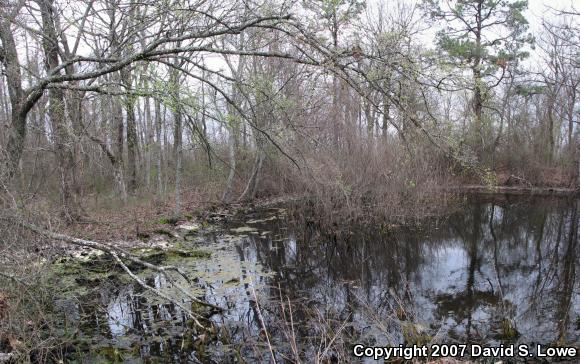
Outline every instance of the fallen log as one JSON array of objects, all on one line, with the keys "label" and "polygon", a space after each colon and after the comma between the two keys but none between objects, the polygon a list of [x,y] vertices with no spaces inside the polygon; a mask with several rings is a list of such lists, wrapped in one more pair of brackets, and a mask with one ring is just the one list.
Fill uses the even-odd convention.
[{"label": "fallen log", "polygon": [[2,216],[0,219],[8,220],[39,235],[43,236],[52,240],[59,241],[76,246],[98,250],[103,252],[108,255],[135,281],[143,288],[164,299],[178,307],[184,311],[188,317],[192,319],[196,325],[203,328],[203,326],[199,321],[200,315],[192,311],[177,300],[169,296],[158,289],[147,284],[140,278],[125,264],[124,260],[131,262],[158,273],[164,276],[164,278],[188,299],[198,304],[211,308],[220,312],[225,310],[223,308],[200,299],[194,296],[173,277],[169,272],[175,272],[189,283],[191,283],[189,279],[186,275],[180,268],[173,266],[158,266],[145,261],[127,251],[112,244],[77,238],[47,230],[20,220],[13,216],[11,217]]}]

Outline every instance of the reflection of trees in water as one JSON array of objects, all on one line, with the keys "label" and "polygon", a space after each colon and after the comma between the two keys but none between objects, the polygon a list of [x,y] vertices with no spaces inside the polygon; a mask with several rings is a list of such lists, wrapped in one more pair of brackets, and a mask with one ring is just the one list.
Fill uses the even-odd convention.
[{"label": "reflection of trees in water", "polygon": [[580,200],[576,200],[570,212],[568,240],[563,263],[561,278],[558,282],[557,287],[559,297],[556,314],[558,321],[558,342],[566,341],[566,335],[571,322],[572,304],[572,297],[574,293],[576,282],[577,249],[578,239],[578,228],[579,222],[578,209],[580,204]]},{"label": "reflection of trees in water", "polygon": [[[320,320],[320,315],[339,324],[348,323],[347,335],[354,337],[366,330],[383,344],[400,342],[402,338],[397,320],[414,320],[432,325],[457,338],[476,340],[499,338],[502,321],[511,321],[521,334],[523,342],[578,341],[579,286],[576,276],[578,262],[578,201],[570,204],[472,204],[463,212],[445,220],[425,224],[419,229],[353,229],[347,234],[325,233],[311,224],[276,222],[263,227],[273,235],[252,235],[244,239],[235,251],[240,267],[242,285],[236,288],[228,316],[220,318],[232,343],[246,345],[248,355],[258,346],[263,315],[271,340],[279,347],[289,344],[289,325],[280,320],[282,305],[288,314],[286,297],[291,298],[295,333],[303,357],[308,358],[316,348],[319,333],[329,321]],[[141,334],[147,343],[141,349],[142,353],[172,352],[183,357],[182,343],[168,337],[163,343],[147,342],[148,338],[165,335],[169,326],[175,331],[186,330],[182,312],[169,305],[153,305],[137,295],[128,293],[112,311],[123,312],[121,323]],[[258,263],[276,275],[267,277],[259,276],[244,263]],[[251,292],[249,278],[259,287],[257,303]],[[165,327],[158,322],[173,322]],[[196,352],[190,346],[185,352]],[[396,310],[403,307],[404,315]]]},{"label": "reflection of trees in water", "polygon": [[[131,356],[138,353],[142,357],[160,357],[181,362],[189,359],[194,351],[190,337],[191,333],[185,313],[178,307],[172,304],[158,303],[151,302],[148,295],[139,287],[130,285],[122,287],[113,297],[107,297],[110,292],[102,291],[105,306],[103,311],[97,310],[84,324],[86,333],[100,333],[103,337],[95,334],[93,348],[96,353],[102,352],[99,348],[116,347],[129,351],[123,355]],[[157,288],[162,288],[166,283],[162,276],[156,275],[146,279],[146,283]],[[91,311],[94,311],[93,303],[86,303],[91,305]]]},{"label": "reflection of trees in water", "polygon": [[[293,230],[296,242],[292,250],[287,248],[290,243],[256,238],[253,244],[263,265],[279,273],[271,282],[274,287],[280,285],[283,296],[305,297],[337,314],[338,318],[357,317],[362,305],[374,307],[380,315],[396,307],[390,291],[410,306],[418,304],[414,313],[436,324],[445,321],[448,329],[473,340],[491,336],[500,337],[501,325],[509,322],[525,336],[521,340],[540,338],[547,341],[570,335],[570,322],[575,322],[574,306],[577,302],[578,283],[575,277],[577,260],[578,202],[569,205],[540,203],[474,204],[467,210],[448,219],[448,223],[427,224],[422,231],[400,231],[382,234],[380,229],[358,230],[346,235],[323,234],[310,225],[297,223],[298,228]],[[445,272],[440,257],[456,246],[462,252],[465,263],[461,271],[451,277],[432,277],[433,272]],[[434,279],[448,280],[446,287],[428,287]],[[275,288],[270,294],[277,298],[281,293]]]},{"label": "reflection of trees in water", "polygon": [[489,330],[489,325],[506,320],[513,321],[513,304],[505,297],[501,278],[499,258],[501,245],[494,227],[494,219],[498,216],[496,206],[492,205],[472,204],[469,213],[454,216],[450,219],[446,229],[442,229],[441,235],[433,240],[458,239],[466,252],[465,282],[459,282],[451,292],[442,292],[437,294],[435,299],[437,306],[435,317],[439,322],[451,317],[452,323],[447,320],[449,332],[469,341],[480,340],[483,333]]},{"label": "reflection of trees in water", "polygon": [[[401,233],[397,235],[381,234],[379,230],[354,232],[347,237],[337,238],[327,235],[319,236],[312,233],[310,227],[305,227],[303,231],[296,233],[296,250],[290,258],[286,246],[293,241],[275,242],[264,240],[255,245],[260,252],[262,263],[270,269],[279,273],[274,280],[274,286],[280,283],[287,294],[306,292],[317,299],[324,298],[319,293],[324,293],[337,299],[343,299],[348,293],[347,286],[354,282],[361,288],[360,292],[369,298],[390,288],[400,293],[405,293],[405,282],[413,278],[422,262],[422,243],[414,234]],[[338,307],[345,306],[338,302],[328,302]]]},{"label": "reflection of trees in water", "polygon": [[[496,325],[505,319],[512,321],[529,339],[554,340],[556,331],[561,338],[569,332],[570,316],[573,312],[573,296],[578,287],[575,277],[575,268],[578,263],[575,248],[577,243],[578,219],[577,215],[578,201],[570,205],[516,204],[504,208],[491,204],[476,206],[470,216],[457,216],[452,221],[452,232],[460,236],[469,252],[468,268],[469,273],[465,292],[458,292],[457,297],[472,292],[474,279],[483,286],[487,280],[490,293],[497,297],[497,302],[481,300],[477,304],[487,306],[488,315]],[[444,305],[439,307],[440,315],[444,316],[448,309]]]},{"label": "reflection of trees in water", "polygon": [[[417,271],[422,262],[422,242],[416,235],[409,232],[383,233],[378,229],[370,231],[360,230],[344,236],[322,233],[311,226],[298,224],[301,229],[293,229],[288,240],[282,241],[275,241],[270,238],[250,237],[244,245],[245,249],[255,249],[256,252],[249,254],[259,258],[262,265],[278,273],[270,280],[270,298],[279,305],[280,297],[290,297],[294,303],[300,300],[303,304],[293,304],[294,319],[298,320],[317,315],[312,313],[315,308],[322,308],[322,314],[328,319],[340,323],[351,323],[345,331],[352,334],[360,319],[361,304],[389,313],[395,305],[389,291],[396,292],[398,296],[404,298],[409,291],[406,281],[416,278]],[[313,333],[309,325],[300,325],[295,329],[302,338],[312,338]]]},{"label": "reflection of trees in water", "polygon": [[[292,316],[296,323],[291,334],[296,336],[303,359],[313,358],[319,348],[322,333],[332,327],[336,328],[346,322],[350,323],[344,331],[347,335],[355,333],[353,327],[358,304],[357,296],[371,296],[377,301],[384,298],[383,282],[389,284],[387,278],[391,279],[390,285],[398,289],[401,284],[401,264],[408,265],[410,275],[420,264],[409,261],[417,258],[418,242],[404,246],[376,232],[373,234],[353,234],[346,239],[325,235],[311,226],[304,225],[299,229],[291,229],[291,233],[283,232],[284,239],[250,235],[237,249],[240,261],[254,259],[269,270],[278,273],[269,279],[267,293],[270,298],[270,304],[263,303],[262,310],[270,335],[278,348],[286,346],[286,353],[290,352],[289,344],[293,339],[288,337],[292,329],[287,322],[280,322],[282,304],[284,304],[286,318],[290,309],[287,304],[287,296],[292,302]],[[259,313],[253,312],[253,327],[259,323]],[[278,230],[272,226],[268,226],[266,230]],[[247,300],[254,300],[249,295]]]}]

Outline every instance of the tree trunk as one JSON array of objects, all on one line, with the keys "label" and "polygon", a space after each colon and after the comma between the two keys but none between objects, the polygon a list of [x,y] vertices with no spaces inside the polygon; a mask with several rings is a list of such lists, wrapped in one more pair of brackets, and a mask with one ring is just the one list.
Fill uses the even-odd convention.
[{"label": "tree trunk", "polygon": [[11,124],[8,133],[8,138],[6,148],[7,156],[6,167],[8,178],[11,178],[17,171],[23,151],[26,134],[26,114],[22,112],[21,108],[26,96],[22,84],[22,79],[17,50],[14,36],[10,27],[10,20],[0,16],[0,38],[3,47],[2,62],[4,67],[10,101],[11,114],[10,116]]},{"label": "tree trunk", "polygon": [[[182,115],[179,93],[179,75],[176,70],[172,70],[170,77],[170,81],[172,93],[172,99],[175,104],[174,113],[174,150],[175,172],[175,206],[174,213],[175,217],[179,217],[181,214],[181,188],[182,166]],[[177,63],[177,59],[175,59],[175,63]]]},{"label": "tree trunk", "polygon": [[478,11],[476,29],[475,27],[476,45],[476,54],[474,58],[472,70],[474,83],[474,95],[473,106],[475,117],[475,123],[476,143],[475,145],[479,161],[483,161],[485,152],[483,118],[483,96],[484,86],[480,68],[482,59],[480,54],[481,50],[482,16],[482,4],[478,2],[477,7]]},{"label": "tree trunk", "polygon": [[[181,185],[182,163],[182,153],[181,140],[177,147],[175,159],[176,163],[175,172],[175,206],[174,213],[175,217],[179,217],[181,214],[181,203],[182,205],[181,196]],[[176,118],[181,118],[181,115],[176,115]]]},{"label": "tree trunk", "polygon": [[228,127],[228,155],[229,171],[227,179],[226,184],[222,197],[222,203],[228,203],[231,201],[233,186],[236,170],[236,159],[237,129],[236,125],[234,120]]},{"label": "tree trunk", "polygon": [[390,104],[388,99],[385,95],[383,98],[383,116],[381,128],[381,136],[384,138],[388,137],[387,136],[389,123],[390,121]]},{"label": "tree trunk", "polygon": [[554,152],[555,147],[554,132],[554,103],[553,99],[549,100],[549,104],[547,112],[548,126],[547,125],[548,131],[548,143],[549,147],[548,154],[548,162],[552,163]]},{"label": "tree trunk", "polygon": [[[228,158],[229,168],[228,177],[226,182],[226,186],[222,195],[222,203],[228,203],[231,201],[237,165],[236,156],[236,151],[238,147],[238,137],[240,122],[243,123],[243,120],[236,109],[232,105],[228,105],[228,116],[229,118],[227,127],[228,129]],[[241,102],[241,97],[242,77],[246,62],[246,58],[243,57],[238,60],[237,67],[234,67],[232,63],[226,57],[226,61],[235,78],[235,83],[232,89],[232,99],[240,108]],[[245,46],[245,38],[243,32],[239,37],[239,42],[236,48],[240,51],[243,51]],[[239,120],[236,118],[239,116]]]},{"label": "tree trunk", "polygon": [[[69,90],[66,95],[66,99],[68,107],[68,114],[72,124],[72,135],[75,141],[79,141],[82,135],[83,116],[82,101],[85,95],[85,91],[79,91]],[[72,147],[73,157],[73,179],[72,183],[74,191],[80,197],[82,191],[80,182],[78,172],[83,170],[81,155],[81,144],[75,142]],[[60,22],[58,17],[54,17],[54,22],[56,29],[61,36],[62,50],[66,61],[70,60],[74,57],[71,53],[66,35],[61,29]],[[75,73],[75,67],[73,63],[64,68],[66,75],[71,75]],[[74,81],[70,83],[74,86],[79,86],[79,81]]]},{"label": "tree trunk", "polygon": [[[154,138],[152,122],[151,111],[150,98],[146,96],[145,101],[145,121],[147,130],[146,137],[146,145],[144,149],[146,156],[146,186],[150,191],[151,185],[151,179],[152,157],[152,149],[154,142]],[[147,86],[144,88],[147,89]]]},{"label": "tree trunk", "polygon": [[[137,133],[135,111],[135,97],[130,94],[125,97],[125,109],[127,117],[127,157],[128,179],[128,187],[129,193],[134,194],[137,187],[137,174],[136,170],[138,141],[137,140]],[[132,92],[132,73],[129,67],[122,68],[120,72],[122,81],[125,87],[125,91],[129,93]]]},{"label": "tree trunk", "polygon": [[[49,114],[53,135],[53,140],[57,162],[59,168],[61,193],[63,212],[65,219],[70,222],[78,220],[81,216],[81,207],[73,187],[74,175],[74,162],[73,143],[70,131],[66,121],[65,112],[64,92],[62,89],[54,88],[49,90]],[[59,63],[58,56],[59,58],[58,41],[54,19],[53,0],[38,0],[43,24],[43,35],[42,42],[46,60],[46,66],[47,72],[57,67]]]},{"label": "tree trunk", "polygon": [[257,152],[256,156],[250,177],[243,192],[238,200],[239,202],[244,201],[250,201],[254,199],[256,195],[258,185],[262,167],[265,156],[265,152],[260,144],[257,148]]},{"label": "tree trunk", "polygon": [[121,104],[117,100],[113,99],[113,108],[114,112],[113,117],[113,125],[116,131],[115,140],[115,146],[116,148],[115,153],[119,163],[123,164],[124,156],[124,126],[122,108]]},{"label": "tree trunk", "polygon": [[89,134],[89,138],[97,144],[105,154],[109,160],[113,168],[113,174],[119,194],[123,202],[126,203],[128,197],[123,174],[123,167],[118,158],[110,151],[105,142],[98,138]]},{"label": "tree trunk", "polygon": [[161,130],[162,128],[161,107],[159,99],[155,99],[155,121],[156,143],[156,170],[157,195],[158,197],[162,196],[163,192],[162,165],[162,147]]}]

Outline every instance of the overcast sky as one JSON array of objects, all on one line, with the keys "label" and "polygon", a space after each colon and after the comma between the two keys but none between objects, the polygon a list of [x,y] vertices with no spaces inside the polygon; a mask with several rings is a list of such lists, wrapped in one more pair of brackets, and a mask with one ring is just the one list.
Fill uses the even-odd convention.
[{"label": "overcast sky", "polygon": [[553,12],[550,9],[550,7],[555,9],[562,10],[572,10],[573,6],[575,5],[576,10],[580,10],[580,0],[529,0],[528,13],[528,20],[533,31],[537,30],[541,25],[541,18],[544,16],[551,16]]},{"label": "overcast sky", "polygon": [[[554,10],[580,11],[580,0],[528,0],[528,9],[525,14],[530,26],[529,30],[534,36],[538,36],[541,32],[542,24],[542,19],[547,19],[553,21],[557,18]],[[421,33],[422,41],[427,45],[434,45],[434,40],[436,29],[435,27],[428,27]],[[538,55],[539,50],[536,46],[536,50],[529,49],[531,57],[527,61],[533,61]],[[383,1],[387,4],[391,1],[398,1],[396,0],[367,0],[369,4],[375,3]],[[423,0],[402,0],[410,5],[414,5],[419,3]],[[577,27],[580,20],[580,15],[573,19]],[[568,18],[572,18],[570,15]],[[421,17],[422,15],[417,15]]]}]

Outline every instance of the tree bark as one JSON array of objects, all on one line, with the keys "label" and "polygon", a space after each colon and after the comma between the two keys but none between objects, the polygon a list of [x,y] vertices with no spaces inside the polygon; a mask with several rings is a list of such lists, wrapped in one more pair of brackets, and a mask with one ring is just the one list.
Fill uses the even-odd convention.
[{"label": "tree bark", "polygon": [[[182,144],[182,113],[179,94],[179,75],[175,69],[171,71],[170,79],[172,99],[174,106],[173,114],[174,118],[174,146],[175,176],[175,191],[174,189],[175,202],[174,215],[178,218],[181,214],[181,189],[182,167],[182,159],[183,155]],[[175,59],[175,63],[178,63],[177,59]]]},{"label": "tree bark", "polygon": [[16,173],[22,156],[26,134],[26,113],[22,113],[22,107],[26,97],[22,84],[22,79],[15,40],[12,32],[10,19],[6,18],[3,12],[0,17],[0,38],[3,48],[2,57],[2,62],[4,66],[10,101],[11,115],[10,114],[11,126],[8,132],[7,149],[8,159],[6,168],[9,179]]},{"label": "tree bark", "polygon": [[[146,186],[150,191],[151,185],[151,179],[152,157],[152,150],[154,143],[154,138],[152,122],[151,109],[150,98],[146,96],[145,101],[145,112],[146,134],[146,145],[144,148],[146,155]],[[147,84],[144,88],[147,89]]]},{"label": "tree bark", "polygon": [[227,203],[231,202],[234,180],[235,180],[236,166],[236,148],[237,140],[236,136],[237,132],[237,127],[234,125],[230,125],[228,128],[228,156],[229,170],[225,188],[222,197],[222,203]]},{"label": "tree bark", "polygon": [[120,70],[121,78],[125,88],[125,91],[129,93],[125,99],[125,109],[127,121],[127,158],[128,180],[128,187],[129,193],[134,194],[137,188],[137,171],[136,173],[137,165],[137,151],[138,147],[136,122],[135,111],[135,97],[130,94],[132,89],[132,73],[130,67],[126,67]]},{"label": "tree bark", "polygon": [[128,197],[127,190],[125,184],[123,172],[123,168],[122,164],[116,156],[110,151],[105,142],[98,138],[89,134],[89,138],[97,144],[105,154],[109,160],[113,168],[113,174],[118,190],[118,192],[121,197],[122,201],[126,204]]},{"label": "tree bark", "polygon": [[[236,156],[236,151],[238,147],[238,142],[239,126],[243,121],[240,114],[232,105],[228,105],[228,123],[227,127],[228,131],[228,156],[229,170],[225,188],[222,195],[222,202],[227,203],[231,202],[237,165]],[[238,105],[241,105],[241,99],[242,93],[241,89],[242,85],[242,76],[246,63],[244,58],[239,59],[236,67],[235,68],[226,56],[226,61],[235,79],[235,82],[232,88],[232,101]],[[236,48],[240,51],[243,51],[245,46],[245,38],[243,32],[239,37],[239,42]]]},{"label": "tree bark", "polygon": [[265,159],[265,153],[261,146],[260,148],[259,146],[253,168],[252,173],[244,191],[240,197],[240,201],[249,201],[253,200],[256,196],[258,186],[264,159]]},{"label": "tree bark", "polygon": [[[60,177],[60,184],[63,212],[65,219],[70,222],[79,220],[82,216],[82,210],[73,186],[75,180],[74,171],[75,163],[73,149],[73,142],[65,114],[64,90],[57,88],[53,88],[48,91],[49,101],[49,114],[53,136],[53,141]],[[46,68],[48,72],[59,65],[59,56],[58,41],[54,18],[55,14],[53,7],[53,0],[38,0],[42,19],[43,34],[42,43],[46,60]]]},{"label": "tree bark", "polygon": [[483,81],[480,68],[482,60],[481,57],[482,31],[482,4],[480,1],[477,5],[477,17],[475,30],[476,41],[475,50],[476,48],[472,69],[474,84],[474,96],[473,105],[475,117],[476,148],[479,161],[483,161],[484,157],[485,144],[484,141],[483,116]]},{"label": "tree bark", "polygon": [[161,128],[162,130],[161,105],[159,99],[155,99],[155,122],[156,144],[156,179],[157,195],[158,197],[162,196],[163,192],[162,166],[163,165],[162,154],[163,150],[162,149]]}]

